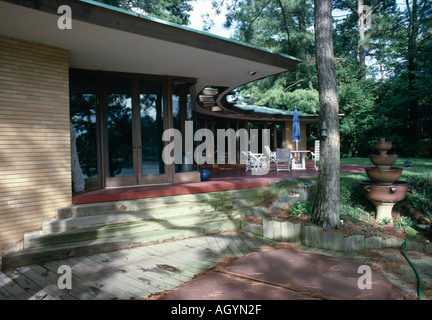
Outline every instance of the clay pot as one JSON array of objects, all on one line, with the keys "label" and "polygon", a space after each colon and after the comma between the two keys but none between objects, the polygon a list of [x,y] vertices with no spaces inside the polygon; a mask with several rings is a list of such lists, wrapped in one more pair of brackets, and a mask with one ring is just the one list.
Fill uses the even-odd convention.
[{"label": "clay pot", "polygon": [[409,187],[410,187],[408,183],[404,182],[396,182],[390,185],[376,184],[371,181],[361,181],[360,185],[363,191],[365,198],[373,202],[391,203],[395,203],[400,201],[404,199]]},{"label": "clay pot", "polygon": [[392,167],[389,169],[379,169],[375,167],[367,167],[369,168],[365,168],[365,170],[369,179],[376,183],[389,185],[396,181],[400,178],[403,169],[398,167]]},{"label": "clay pot", "polygon": [[391,149],[392,147],[392,142],[388,141],[385,141],[385,138],[380,138],[380,141],[374,143],[374,147],[379,153],[379,154],[383,155],[387,153],[387,151]]},{"label": "clay pot", "polygon": [[375,154],[370,154],[369,157],[370,161],[379,169],[390,169],[393,164],[395,163],[399,156],[400,155],[394,154],[385,154],[381,155]]}]

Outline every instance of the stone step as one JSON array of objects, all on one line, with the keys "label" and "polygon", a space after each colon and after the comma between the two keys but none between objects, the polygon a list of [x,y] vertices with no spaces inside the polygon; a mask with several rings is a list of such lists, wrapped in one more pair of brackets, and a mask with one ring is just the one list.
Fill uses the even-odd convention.
[{"label": "stone step", "polygon": [[200,236],[236,230],[240,227],[240,220],[232,219],[225,219],[227,220],[216,221],[205,223],[144,232],[115,237],[104,238],[88,241],[83,241],[64,244],[55,244],[39,248],[27,249],[3,256],[3,270],[17,267],[73,257],[125,249],[140,246]]},{"label": "stone step", "polygon": [[233,200],[233,205],[238,206],[248,205],[247,199],[254,200],[258,200],[263,195],[264,188],[254,188],[252,189],[245,189],[213,192],[181,195],[160,197],[108,202],[74,205],[57,209],[57,215],[59,219],[63,219],[75,217],[106,214],[124,212],[129,212],[159,208],[176,207],[190,204],[222,202],[229,200]]},{"label": "stone step", "polygon": [[76,205],[58,209],[58,218],[43,220],[42,230],[32,231],[25,233],[21,251],[11,251],[3,256],[3,266],[9,267],[65,258],[71,255],[78,255],[109,251],[152,243],[186,238],[196,236],[234,230],[239,228],[242,211],[255,205],[261,201],[264,192],[264,188],[256,188],[193,194],[88,204]]},{"label": "stone step", "polygon": [[115,237],[164,229],[168,229],[206,223],[216,221],[238,219],[241,217],[241,213],[237,210],[220,212],[212,212],[197,214],[193,214],[182,216],[169,217],[165,219],[154,219],[137,222],[118,223],[88,227],[82,227],[75,229],[60,232],[45,234],[39,234],[35,233],[25,238],[24,243],[24,249],[48,246],[59,244],[77,242],[111,237]]},{"label": "stone step", "polygon": [[133,211],[129,211],[92,215],[79,215],[74,217],[68,218],[49,220],[43,222],[42,229],[43,234],[60,232],[77,229],[123,223],[130,223],[153,219],[165,219],[193,214],[201,214],[207,212],[225,211],[253,204],[255,198],[250,198],[247,202],[245,199],[237,200],[220,201],[209,203],[204,203],[206,202],[172,206],[168,207],[152,208]]}]

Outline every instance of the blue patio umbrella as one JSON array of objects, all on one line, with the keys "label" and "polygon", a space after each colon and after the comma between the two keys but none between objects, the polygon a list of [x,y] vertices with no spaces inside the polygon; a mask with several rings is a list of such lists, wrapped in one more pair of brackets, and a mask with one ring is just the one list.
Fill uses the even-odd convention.
[{"label": "blue patio umbrella", "polygon": [[301,141],[300,129],[299,118],[297,107],[295,107],[294,112],[293,119],[292,136],[292,140],[296,142],[296,150],[298,150],[298,141]]}]

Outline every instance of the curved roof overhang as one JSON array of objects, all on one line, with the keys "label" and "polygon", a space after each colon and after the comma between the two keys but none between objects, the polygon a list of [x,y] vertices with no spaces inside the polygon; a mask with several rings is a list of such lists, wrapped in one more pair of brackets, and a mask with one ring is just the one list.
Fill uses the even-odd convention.
[{"label": "curved roof overhang", "polygon": [[[175,76],[197,79],[195,91],[197,97],[206,86],[215,86],[221,89],[216,99],[217,112],[213,112],[209,109],[198,107],[198,112],[218,114],[224,113],[243,116],[242,112],[238,112],[224,103],[225,96],[237,87],[256,80],[287,71],[295,67],[301,61],[295,58],[255,47],[189,28],[142,16],[136,13],[105,5],[98,2],[87,0],[0,0],[0,34],[7,36],[58,47],[69,51],[69,63],[71,68]],[[60,30],[57,23],[62,14],[57,11],[61,5],[68,5],[72,12],[72,29]]]}]

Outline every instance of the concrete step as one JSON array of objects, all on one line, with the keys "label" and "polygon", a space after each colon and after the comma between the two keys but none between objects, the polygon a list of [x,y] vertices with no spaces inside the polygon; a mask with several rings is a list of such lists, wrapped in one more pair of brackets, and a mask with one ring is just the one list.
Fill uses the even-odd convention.
[{"label": "concrete step", "polygon": [[[210,212],[198,214],[192,214],[181,216],[168,217],[165,219],[153,219],[136,222],[119,223],[96,226],[86,227],[81,226],[80,228],[59,232],[46,234],[34,233],[24,239],[24,249],[33,248],[85,241],[113,237],[119,237],[132,234],[143,233],[158,230],[190,226],[216,221],[239,219],[241,215],[240,211],[235,210],[220,212]],[[81,218],[74,218],[77,220]]]},{"label": "concrete step", "polygon": [[3,256],[3,268],[7,268],[66,258],[72,255],[82,255],[115,250],[148,244],[234,230],[239,228],[242,212],[260,202],[264,193],[264,188],[257,188],[193,194],[89,204],[75,205],[58,209],[58,218],[43,220],[42,230],[26,232],[23,241],[23,250],[16,252],[9,252]]},{"label": "concrete step", "polygon": [[185,226],[151,231],[115,237],[104,238],[88,241],[83,241],[64,244],[55,244],[39,248],[26,249],[22,251],[9,254],[3,257],[3,270],[17,267],[73,257],[125,249],[140,246],[188,238],[236,230],[240,227],[240,220],[232,219],[227,220],[217,221],[189,226]]},{"label": "concrete step", "polygon": [[58,219],[63,219],[75,217],[106,214],[124,212],[131,212],[159,208],[165,208],[184,205],[202,203],[211,203],[232,200],[234,206],[239,206],[248,205],[248,200],[259,199],[263,193],[263,188],[256,188],[252,189],[245,189],[192,194],[140,199],[98,203],[75,205],[59,208],[57,212]]},{"label": "concrete step", "polygon": [[[225,211],[240,207],[246,203],[243,199],[240,206],[236,200],[229,200],[227,201],[220,201],[208,203],[203,202],[171,206],[169,207],[152,208],[133,211],[116,212],[103,214],[91,215],[80,215],[69,218],[57,219],[44,221],[42,228],[42,233],[46,234],[84,228],[110,225],[114,224],[138,222],[146,220],[157,219],[167,219],[171,217],[176,217],[194,214],[198,215],[206,212]],[[250,204],[254,202],[253,198],[249,200]]]}]

